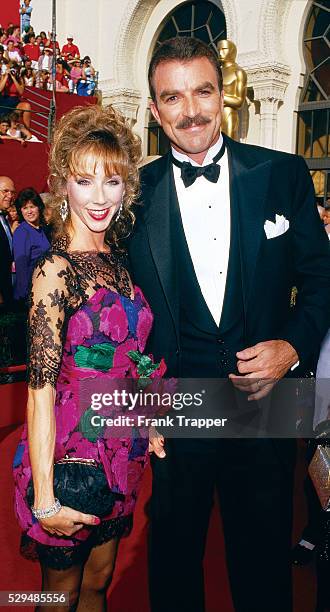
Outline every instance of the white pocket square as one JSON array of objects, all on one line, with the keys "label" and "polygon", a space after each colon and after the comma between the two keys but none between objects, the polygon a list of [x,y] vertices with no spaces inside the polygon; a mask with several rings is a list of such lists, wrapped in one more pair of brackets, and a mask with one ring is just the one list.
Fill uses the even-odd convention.
[{"label": "white pocket square", "polygon": [[267,239],[271,239],[279,236],[285,233],[289,228],[289,221],[282,215],[277,215],[276,213],[275,219],[275,223],[266,219],[264,226],[264,229]]}]

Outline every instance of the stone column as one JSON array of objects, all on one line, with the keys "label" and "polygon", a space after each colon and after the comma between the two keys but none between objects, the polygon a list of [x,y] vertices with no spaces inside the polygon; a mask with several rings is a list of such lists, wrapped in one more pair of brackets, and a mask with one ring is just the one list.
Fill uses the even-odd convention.
[{"label": "stone column", "polygon": [[102,100],[103,104],[110,104],[124,115],[129,121],[132,128],[137,120],[137,114],[139,109],[141,98],[140,92],[132,89],[119,87],[107,89],[101,82],[100,86],[102,90]]},{"label": "stone column", "polygon": [[277,118],[279,106],[283,102],[286,89],[289,81],[290,71],[288,67],[283,65],[270,65],[266,66],[257,66],[247,69],[248,77],[248,87],[252,87],[254,92],[254,102],[258,101],[260,104],[260,145],[270,148],[276,148],[277,142]]}]

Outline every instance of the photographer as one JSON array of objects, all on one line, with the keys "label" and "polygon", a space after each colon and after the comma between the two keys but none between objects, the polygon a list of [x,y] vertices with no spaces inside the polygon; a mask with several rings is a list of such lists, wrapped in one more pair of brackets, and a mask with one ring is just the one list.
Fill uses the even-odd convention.
[{"label": "photographer", "polygon": [[31,108],[30,104],[22,99],[25,87],[24,79],[20,75],[19,68],[16,62],[10,62],[8,65],[4,74],[0,78],[0,116],[4,114],[6,115],[12,108],[12,110],[16,109],[22,112],[22,120],[26,128],[30,128],[30,114]]}]

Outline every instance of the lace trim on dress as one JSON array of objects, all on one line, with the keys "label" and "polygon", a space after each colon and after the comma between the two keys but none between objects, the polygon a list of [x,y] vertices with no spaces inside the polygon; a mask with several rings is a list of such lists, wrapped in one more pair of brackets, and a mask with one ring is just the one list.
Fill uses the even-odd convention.
[{"label": "lace trim on dress", "polygon": [[48,383],[55,389],[60,368],[68,321],[71,315],[98,290],[103,287],[115,291],[121,295],[131,297],[132,292],[129,275],[120,258],[116,254],[93,251],[75,251],[69,252],[62,250],[67,241],[62,239],[55,242],[52,248],[39,260],[34,273],[32,287],[29,300],[30,312],[28,330],[28,382],[30,387],[34,389],[41,389]]},{"label": "lace trim on dress", "polygon": [[91,534],[87,540],[75,546],[55,546],[40,544],[25,534],[22,535],[20,549],[22,555],[30,560],[39,560],[42,565],[58,570],[65,570],[75,565],[84,563],[87,559],[92,548],[100,545],[115,538],[127,537],[132,529],[133,521],[133,515],[131,514],[100,522],[98,526],[92,528]]}]

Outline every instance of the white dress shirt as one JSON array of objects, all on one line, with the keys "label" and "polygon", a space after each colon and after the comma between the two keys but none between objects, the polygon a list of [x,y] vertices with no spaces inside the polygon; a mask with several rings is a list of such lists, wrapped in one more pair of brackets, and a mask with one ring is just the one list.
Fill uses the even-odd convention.
[{"label": "white dress shirt", "polygon": [[[198,177],[192,185],[186,188],[181,178],[181,169],[173,164],[174,178],[183,226],[188,247],[199,285],[206,303],[215,322],[219,326],[222,310],[226,283],[230,244],[230,198],[228,157],[226,151],[217,163],[221,166],[220,175],[217,183],[210,182],[203,176]],[[218,141],[209,150],[203,162],[202,167],[210,164],[222,146],[223,140],[221,133]],[[200,166],[186,155],[178,152],[172,147],[172,154],[179,162],[188,161],[193,165]]]}]

